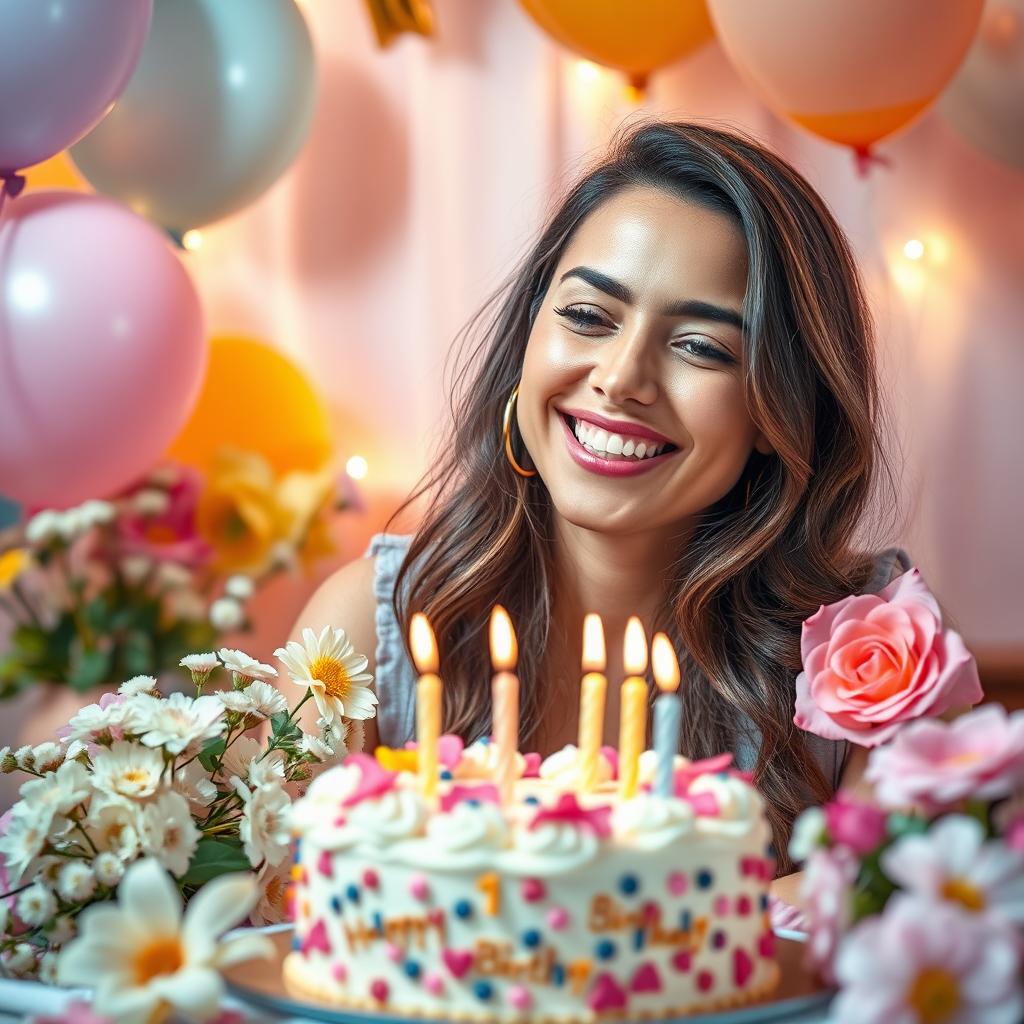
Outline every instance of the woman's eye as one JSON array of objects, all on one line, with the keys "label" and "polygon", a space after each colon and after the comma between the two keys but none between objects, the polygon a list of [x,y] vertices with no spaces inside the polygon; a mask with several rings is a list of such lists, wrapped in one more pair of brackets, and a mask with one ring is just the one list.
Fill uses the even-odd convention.
[{"label": "woman's eye", "polygon": [[690,338],[684,340],[676,346],[680,350],[697,357],[716,360],[726,363],[733,363],[733,357],[726,351],[701,338]]},{"label": "woman's eye", "polygon": [[605,318],[596,312],[578,307],[568,307],[564,308],[555,306],[553,311],[561,317],[568,320],[578,327],[596,327],[607,326]]}]

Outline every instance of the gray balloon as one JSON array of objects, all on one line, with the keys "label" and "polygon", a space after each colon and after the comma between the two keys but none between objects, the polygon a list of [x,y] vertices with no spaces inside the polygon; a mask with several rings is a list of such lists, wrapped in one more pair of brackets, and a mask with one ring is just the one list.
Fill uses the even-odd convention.
[{"label": "gray balloon", "polygon": [[95,189],[113,196],[180,237],[184,231],[219,219],[251,203],[289,166],[308,134],[316,99],[315,59],[310,32],[294,0],[156,0],[151,29],[136,71],[118,103],[99,126],[70,150],[75,163]]}]

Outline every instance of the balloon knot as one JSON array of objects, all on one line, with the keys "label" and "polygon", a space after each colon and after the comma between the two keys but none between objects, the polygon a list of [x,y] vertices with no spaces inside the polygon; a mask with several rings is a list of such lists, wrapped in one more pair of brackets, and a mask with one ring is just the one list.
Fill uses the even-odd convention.
[{"label": "balloon knot", "polygon": [[13,171],[6,171],[0,170],[0,181],[2,181],[2,187],[0,187],[0,192],[12,199],[16,198],[22,191],[26,183],[25,176]]},{"label": "balloon knot", "polygon": [[853,152],[857,173],[860,178],[866,178],[874,164],[889,167],[893,164],[890,157],[878,154],[868,144],[854,147]]}]

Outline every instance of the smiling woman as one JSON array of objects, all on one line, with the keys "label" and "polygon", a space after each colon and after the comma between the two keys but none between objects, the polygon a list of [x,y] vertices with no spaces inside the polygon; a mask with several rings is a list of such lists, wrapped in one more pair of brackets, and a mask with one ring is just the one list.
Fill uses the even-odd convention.
[{"label": "smiling woman", "polygon": [[[801,808],[825,800],[838,785],[846,759],[846,746],[798,732],[793,725],[794,679],[800,667],[800,624],[821,605],[884,584],[897,564],[895,551],[880,557],[858,550],[854,541],[885,458],[881,455],[871,324],[847,242],[819,196],[793,168],[750,138],[699,124],[651,122],[631,126],[567,194],[508,283],[470,324],[470,344],[455,384],[453,434],[413,499],[429,494],[430,508],[414,538],[378,537],[370,560],[347,567],[328,582],[299,619],[304,624],[343,623],[359,649],[376,649],[379,738],[398,747],[413,735],[414,675],[404,640],[413,611],[426,611],[438,635],[445,681],[445,727],[469,740],[488,734],[492,720],[486,633],[492,605],[505,605],[518,631],[522,747],[546,754],[575,739],[584,613],[599,612],[606,626],[610,671],[622,663],[621,637],[630,614],[670,635],[682,666],[682,753],[700,759],[729,749],[766,797],[782,874],[789,869],[786,840]],[[605,711],[604,738],[613,741],[619,717],[618,688],[611,686]]]}]

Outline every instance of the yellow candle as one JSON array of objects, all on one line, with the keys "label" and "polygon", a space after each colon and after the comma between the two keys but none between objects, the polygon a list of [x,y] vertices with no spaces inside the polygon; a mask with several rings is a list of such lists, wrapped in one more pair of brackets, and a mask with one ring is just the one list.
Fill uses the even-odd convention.
[{"label": "yellow candle", "polygon": [[606,659],[603,627],[599,615],[592,613],[585,616],[584,625],[582,666],[584,673],[581,683],[578,748],[579,768],[579,789],[583,792],[591,792],[597,787],[601,744],[602,740],[607,681],[603,671]]},{"label": "yellow candle", "polygon": [[514,787],[516,756],[518,752],[519,708],[519,682],[514,670],[517,660],[517,644],[511,622],[505,609],[498,604],[493,610],[490,621],[490,648],[492,665],[495,671],[492,682],[493,723],[492,728],[494,742],[496,747],[495,780],[502,802],[511,802]]},{"label": "yellow candle", "polygon": [[418,775],[423,796],[430,799],[436,796],[439,774],[439,739],[441,731],[442,683],[438,673],[438,658],[436,642],[428,620],[422,613],[414,613],[410,625],[410,644],[417,669],[420,674],[417,682],[416,729],[418,764]]},{"label": "yellow candle", "polygon": [[621,798],[628,799],[634,796],[637,789],[639,773],[639,760],[645,746],[648,706],[648,684],[641,674],[647,670],[647,642],[641,621],[635,616],[629,619],[625,635],[624,648],[624,664],[627,677],[622,684],[620,703],[619,768],[619,790]]}]

